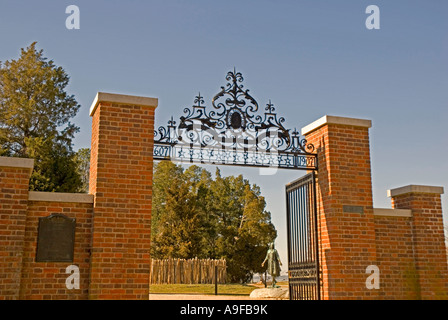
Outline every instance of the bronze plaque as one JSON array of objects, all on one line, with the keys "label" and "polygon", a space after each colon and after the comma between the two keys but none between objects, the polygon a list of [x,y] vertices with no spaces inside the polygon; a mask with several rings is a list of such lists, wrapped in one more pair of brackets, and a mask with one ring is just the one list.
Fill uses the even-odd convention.
[{"label": "bronze plaque", "polygon": [[363,206],[359,206],[343,205],[343,212],[352,213],[356,213],[363,214],[364,212],[364,208]]},{"label": "bronze plaque", "polygon": [[70,218],[62,214],[51,214],[50,216],[39,218],[38,235],[37,243],[36,262],[73,262],[74,245],[76,218]]}]

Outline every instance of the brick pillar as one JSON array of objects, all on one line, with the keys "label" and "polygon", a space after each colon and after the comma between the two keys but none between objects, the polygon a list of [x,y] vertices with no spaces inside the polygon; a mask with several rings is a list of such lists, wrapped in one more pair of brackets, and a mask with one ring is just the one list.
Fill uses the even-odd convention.
[{"label": "brick pillar", "polygon": [[376,257],[374,218],[373,213],[371,173],[369,137],[368,130],[371,126],[371,120],[356,119],[330,116],[325,116],[302,129],[302,133],[308,142],[313,144],[318,154],[317,195],[317,204],[319,220],[320,255],[322,270],[323,291],[322,299],[367,299],[376,298],[377,292],[373,289],[369,290],[366,286],[366,268],[370,265],[375,265]]},{"label": "brick pillar", "polygon": [[89,193],[95,195],[92,240],[89,299],[148,299],[149,289],[150,255],[150,232],[153,166],[154,112],[158,102],[157,98],[139,97],[99,92],[93,103],[89,114],[93,117],[92,126],[91,157]]},{"label": "brick pillar", "polygon": [[24,243],[29,187],[29,180],[34,164],[34,159],[29,159],[6,157],[0,157],[0,300],[7,299],[20,299],[20,288]]},{"label": "brick pillar", "polygon": [[414,185],[410,185],[394,189],[388,191],[388,196],[391,197],[392,207],[398,209],[412,209],[412,231],[415,260],[417,275],[420,287],[420,299],[448,299],[448,273],[446,249],[444,234],[444,228],[441,201],[441,195],[444,191],[442,187]]}]

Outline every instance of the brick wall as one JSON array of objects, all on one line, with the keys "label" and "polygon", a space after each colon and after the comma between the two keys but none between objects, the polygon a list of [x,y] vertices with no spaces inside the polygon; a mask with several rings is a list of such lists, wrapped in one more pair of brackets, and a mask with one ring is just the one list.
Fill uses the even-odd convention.
[{"label": "brick wall", "polygon": [[420,287],[418,281],[418,275],[415,263],[415,258],[412,218],[412,214],[410,210],[406,215],[398,216],[394,211],[389,209],[389,213],[379,215],[375,214],[375,227],[377,258],[377,262],[380,272],[380,278],[379,299],[398,299],[413,300],[420,299]]},{"label": "brick wall", "polygon": [[[34,193],[35,200],[28,201],[28,212],[26,221],[25,240],[25,244],[23,250],[23,264],[20,297],[22,299],[50,300],[61,299],[65,300],[88,299],[90,256],[90,246],[92,225],[93,203],[93,197],[88,197],[88,195],[78,195],[85,201],[78,201],[66,202],[67,200],[61,199],[61,194]],[[48,216],[54,213],[59,213],[71,218],[76,218],[75,239],[73,262],[36,262],[36,249],[38,233],[38,226],[39,218]],[[66,274],[66,268],[70,265],[74,265],[78,266],[80,275],[79,279],[80,289],[67,289],[66,284],[66,279],[70,274]],[[47,201],[37,200],[45,194],[53,197],[53,201]]]},{"label": "brick wall", "polygon": [[[149,290],[150,250],[150,222],[151,216],[154,119],[154,110],[157,105],[157,99],[122,95],[98,93],[90,111],[93,118],[90,185],[90,195],[29,192],[29,179],[34,160],[0,157],[0,247],[0,299],[148,299]],[[36,262],[36,255],[39,219],[57,213],[76,219],[74,255],[73,262]],[[80,273],[80,289],[67,289],[65,283],[68,276],[65,269],[70,265],[78,265]]]},{"label": "brick wall", "polygon": [[[90,252],[91,223],[93,208],[93,196],[80,194],[66,194],[29,191],[29,180],[34,161],[30,159],[0,157],[0,281],[0,299],[87,299]],[[48,216],[53,213],[61,213],[76,220],[74,252],[74,261],[67,263],[44,263],[35,261],[38,230],[38,218]],[[65,268],[71,264],[79,266],[81,275],[80,280],[81,288],[70,290],[66,288],[65,281],[69,275],[65,273]]]},{"label": "brick wall", "polygon": [[150,230],[152,189],[154,114],[158,99],[101,93],[98,94],[91,108],[92,124],[92,137],[90,193],[95,195],[92,241],[92,253],[90,271],[90,286],[89,295],[90,299],[148,299],[149,289],[150,255]]},{"label": "brick wall", "polygon": [[388,192],[391,197],[393,208],[402,209],[412,209],[412,224],[413,242],[415,253],[415,267],[417,274],[421,299],[448,299],[448,272],[446,251],[446,247],[444,237],[444,228],[441,201],[442,187],[411,185],[394,189]]},{"label": "brick wall", "polygon": [[[369,136],[368,129],[371,125],[371,121],[337,117],[326,116],[301,130],[309,143],[314,145],[318,154],[317,195],[317,204],[319,215],[319,233],[321,240],[320,255],[322,267],[323,287],[322,298],[327,299],[363,299],[376,298],[377,291],[367,290],[365,283],[367,266],[375,264],[376,256],[371,177]],[[355,208],[362,211],[361,213],[350,210],[343,208]]]},{"label": "brick wall", "polygon": [[24,245],[24,239],[27,209],[29,180],[34,161],[30,159],[24,159],[0,157],[0,299],[18,299],[20,288],[20,278],[22,267],[22,249]]},{"label": "brick wall", "polygon": [[[448,287],[447,261],[440,195],[443,191],[442,187],[410,186],[389,190],[393,209],[372,209],[372,187],[368,129],[372,123],[366,120],[326,116],[302,129],[302,133],[310,144],[314,145],[318,154],[317,202],[319,222],[320,253],[323,283],[322,291],[324,299],[447,299]],[[380,289],[368,289],[366,285],[367,276],[365,268],[370,265],[378,266],[380,273]],[[361,209],[362,213],[353,212],[352,208]]]}]

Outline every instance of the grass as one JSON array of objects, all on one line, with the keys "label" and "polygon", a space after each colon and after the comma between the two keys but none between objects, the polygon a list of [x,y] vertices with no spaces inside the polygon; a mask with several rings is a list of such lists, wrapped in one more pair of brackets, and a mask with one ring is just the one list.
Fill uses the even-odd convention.
[{"label": "grass", "polygon": [[[177,294],[201,294],[208,295],[206,294],[215,295],[215,284],[151,284],[150,287],[150,293]],[[218,284],[218,294],[227,295],[248,295],[257,287],[249,285],[235,284]]]},{"label": "grass", "polygon": [[[215,284],[150,284],[150,293],[155,294],[190,294],[215,295]],[[218,295],[249,295],[255,289],[264,287],[264,285],[246,284],[218,284]],[[278,285],[287,285],[287,282],[279,282]]]}]

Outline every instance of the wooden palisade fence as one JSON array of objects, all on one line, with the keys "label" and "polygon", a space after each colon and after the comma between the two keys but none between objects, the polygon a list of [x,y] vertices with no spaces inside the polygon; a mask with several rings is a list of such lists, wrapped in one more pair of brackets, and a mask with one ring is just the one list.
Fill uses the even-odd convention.
[{"label": "wooden palisade fence", "polygon": [[222,259],[200,259],[196,258],[192,259],[179,259],[170,258],[166,259],[151,259],[151,265],[150,284],[211,284],[215,283],[215,266],[217,271],[217,283],[226,283],[226,260]]}]

